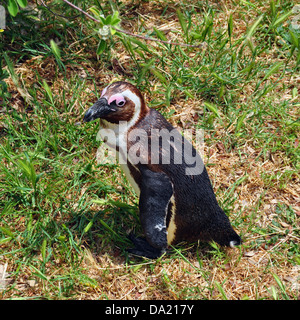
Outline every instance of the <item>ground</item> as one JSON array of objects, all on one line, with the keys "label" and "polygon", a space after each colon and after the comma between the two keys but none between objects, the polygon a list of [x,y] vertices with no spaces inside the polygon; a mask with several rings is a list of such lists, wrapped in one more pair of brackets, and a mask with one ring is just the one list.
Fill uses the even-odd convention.
[{"label": "ground", "polygon": [[[32,5],[30,18],[25,9],[14,18],[15,24],[8,18],[8,28],[1,33],[2,89],[0,108],[1,171],[0,178],[0,298],[57,299],[297,299],[299,295],[300,252],[299,247],[300,186],[299,181],[299,52],[300,46],[299,31],[290,27],[295,16],[291,11],[295,4],[291,2],[233,1],[146,2],[124,1],[101,7],[105,16],[118,9],[122,21],[119,27],[139,35],[202,46],[192,47],[165,44],[117,34],[107,41],[107,46],[101,54],[96,54],[99,38],[95,31],[98,27],[84,16],[74,17],[77,13],[66,5],[49,2],[52,12],[63,13],[71,18],[58,18],[45,8]],[[98,123],[82,124],[83,114],[100,95],[102,89],[114,80],[126,80],[138,86],[150,107],[157,108],[175,127],[202,131],[204,135],[202,154],[219,202],[243,240],[242,246],[234,249],[222,248],[213,243],[183,243],[169,249],[164,256],[156,260],[143,259],[128,255],[125,249],[131,246],[127,236],[130,231],[141,232],[138,214],[138,198],[117,165],[97,164],[96,153],[101,143],[96,140]],[[60,50],[58,55],[49,39],[54,40]],[[91,4],[83,0],[80,5],[87,10]]]}]

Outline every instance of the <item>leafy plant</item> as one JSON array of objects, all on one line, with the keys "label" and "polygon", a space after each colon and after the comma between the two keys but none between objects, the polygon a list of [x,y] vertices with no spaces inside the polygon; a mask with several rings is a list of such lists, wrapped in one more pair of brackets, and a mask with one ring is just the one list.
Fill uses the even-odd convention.
[{"label": "leafy plant", "polygon": [[118,26],[121,21],[119,17],[119,12],[117,11],[113,11],[115,12],[111,15],[107,15],[106,17],[101,13],[99,9],[94,6],[88,9],[91,11],[96,19],[98,19],[98,29],[95,30],[98,35],[100,38],[97,48],[96,52],[99,56],[100,55],[104,52],[107,46],[107,40],[112,36],[116,34]]},{"label": "leafy plant", "polygon": [[18,13],[20,10],[20,8],[25,9],[28,3],[27,0],[8,0],[7,9],[11,16],[15,17]]}]

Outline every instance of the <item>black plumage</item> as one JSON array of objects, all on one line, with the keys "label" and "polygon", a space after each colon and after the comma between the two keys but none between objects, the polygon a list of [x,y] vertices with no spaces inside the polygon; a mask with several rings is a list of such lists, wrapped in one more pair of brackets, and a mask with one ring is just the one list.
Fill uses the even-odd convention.
[{"label": "black plumage", "polygon": [[[223,246],[235,246],[241,244],[241,239],[233,229],[227,216],[218,204],[206,169],[200,156],[189,142],[157,111],[147,107],[141,94],[134,85],[124,82],[116,82],[104,89],[101,98],[86,112],[85,121],[91,121],[97,118],[102,118],[102,124],[108,123],[112,126],[118,126],[119,121],[130,121],[136,119],[123,135],[127,138],[127,149],[128,155],[132,147],[139,152],[139,162],[135,163],[129,155],[127,162],[127,166],[130,176],[138,187],[140,192],[139,206],[141,223],[144,231],[145,238],[136,237],[131,233],[130,238],[136,247],[129,249],[131,253],[151,258],[157,258],[165,251],[168,245],[183,241],[214,241]],[[146,147],[138,135],[131,135],[136,132],[146,134]],[[195,165],[200,166],[201,170],[197,170],[192,174],[187,174]],[[170,133],[170,139],[163,139],[163,133]],[[187,158],[184,150],[190,150],[191,154]],[[117,106],[116,101],[122,101],[122,105]],[[164,155],[169,156],[169,161],[165,161]],[[155,145],[157,149],[153,150]],[[138,108],[135,103],[139,104]]]}]

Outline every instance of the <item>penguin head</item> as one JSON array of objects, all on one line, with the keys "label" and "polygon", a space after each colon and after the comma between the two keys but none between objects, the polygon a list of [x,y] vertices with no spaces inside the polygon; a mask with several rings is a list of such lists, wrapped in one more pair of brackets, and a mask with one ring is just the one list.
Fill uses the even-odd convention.
[{"label": "penguin head", "polygon": [[98,118],[103,119],[111,123],[118,123],[121,121],[128,121],[140,118],[143,114],[147,113],[148,109],[145,104],[143,97],[139,90],[136,87],[129,83],[121,81],[119,81],[111,84],[103,89],[100,99],[91,107],[88,110],[85,114],[83,121],[88,122],[98,119]]}]

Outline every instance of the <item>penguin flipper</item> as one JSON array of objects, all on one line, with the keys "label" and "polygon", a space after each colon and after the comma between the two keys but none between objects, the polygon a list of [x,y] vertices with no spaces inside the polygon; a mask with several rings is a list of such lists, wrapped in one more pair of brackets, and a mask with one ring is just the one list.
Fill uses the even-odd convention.
[{"label": "penguin flipper", "polygon": [[[140,171],[142,176],[141,183],[139,205],[141,223],[145,234],[146,240],[138,237],[134,242],[137,248],[135,254],[148,257],[154,252],[157,258],[164,253],[168,245],[167,240],[166,217],[168,209],[168,205],[171,197],[173,194],[173,187],[169,178],[165,173],[159,172],[154,172],[145,166],[140,166]],[[132,250],[136,250],[132,248],[130,252],[134,253]]]}]

